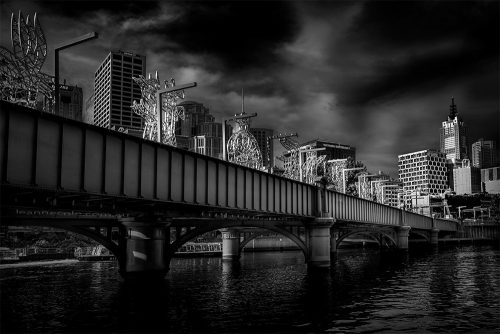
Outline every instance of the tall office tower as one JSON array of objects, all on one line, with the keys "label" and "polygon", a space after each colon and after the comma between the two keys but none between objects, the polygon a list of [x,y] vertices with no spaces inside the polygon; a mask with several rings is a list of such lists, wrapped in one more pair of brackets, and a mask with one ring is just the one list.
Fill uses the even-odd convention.
[{"label": "tall office tower", "polygon": [[470,161],[467,159],[462,160],[462,166],[455,167],[453,170],[454,190],[457,195],[470,194],[477,193],[481,192],[481,188],[480,169],[470,165]]},{"label": "tall office tower", "polygon": [[496,167],[498,163],[498,156],[496,142],[492,140],[485,140],[481,138],[476,142],[472,144],[472,166],[478,168],[485,168]]},{"label": "tall office tower", "polygon": [[199,124],[206,123],[210,123],[215,121],[215,117],[209,113],[209,109],[202,104],[197,102],[191,101],[183,101],[178,104],[178,106],[182,106],[184,108],[185,116],[185,120],[179,120],[176,125],[176,130],[175,134],[178,136],[183,136],[190,137],[198,135],[197,130]]},{"label": "tall office tower", "polygon": [[189,138],[189,145],[188,150],[196,152],[202,154],[207,155],[218,158],[221,158],[222,152],[222,123],[214,122],[209,122],[203,123],[197,125],[195,132],[196,135]]},{"label": "tall office tower", "polygon": [[500,167],[493,167],[491,168],[481,169],[481,177],[482,191],[484,191],[491,194],[500,194]]},{"label": "tall office tower", "polygon": [[269,141],[269,149],[268,147],[267,138],[273,135],[274,131],[272,129],[258,128],[250,128],[250,132],[255,138],[257,142],[262,155],[263,165],[267,167],[271,161],[273,163],[274,154],[273,145],[273,141]]},{"label": "tall office tower", "polygon": [[92,94],[86,101],[85,105],[85,109],[82,121],[88,124],[94,124],[94,94]]},{"label": "tall office tower", "polygon": [[82,121],[83,95],[82,88],[77,86],[66,85],[66,79],[63,84],[59,86],[59,111],[54,114],[75,120]]},{"label": "tall office tower", "polygon": [[468,148],[466,128],[462,119],[458,114],[457,108],[453,96],[450,107],[450,113],[446,121],[442,122],[441,132],[440,133],[440,151],[446,154],[446,159],[463,159],[468,157]]},{"label": "tall office tower", "polygon": [[446,154],[431,149],[404,154],[398,156],[399,178],[403,185],[403,191],[405,198],[409,198],[412,193],[422,192],[430,194],[440,194],[445,192],[448,188],[447,177]]},{"label": "tall office tower", "polygon": [[94,115],[94,124],[106,128],[112,128],[112,127],[128,129],[128,133],[138,136],[142,136],[144,124],[143,118],[132,111],[131,106],[134,100],[139,101],[141,98],[141,88],[134,82],[132,78],[141,75],[145,76],[146,64],[146,60],[145,56],[137,55],[132,53],[120,51],[111,51],[98,68],[95,74]]}]

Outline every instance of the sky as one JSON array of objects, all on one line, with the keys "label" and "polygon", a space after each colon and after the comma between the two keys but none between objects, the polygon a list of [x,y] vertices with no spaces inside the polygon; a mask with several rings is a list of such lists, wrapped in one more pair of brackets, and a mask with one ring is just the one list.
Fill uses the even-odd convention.
[{"label": "sky", "polygon": [[317,139],[355,146],[357,157],[373,172],[382,170],[397,178],[397,155],[427,149],[439,149],[439,133],[441,122],[447,119],[451,96],[455,98],[459,113],[466,125],[471,143],[479,138],[498,140],[500,123],[499,88],[499,40],[499,1],[399,1],[252,1],[211,2],[181,1],[20,1],[2,0],[0,16],[1,45],[11,49],[10,34],[10,14],[21,10],[25,16],[36,13],[46,35],[49,51],[42,71],[53,75],[53,48],[60,43],[93,31],[98,32],[100,38],[63,51],[60,58],[61,78],[66,78],[68,83],[83,87],[85,100],[93,93],[95,72],[110,50],[123,50],[147,56],[147,73],[158,71],[161,80],[174,78],[178,84],[196,81],[199,86],[186,91],[186,99],[204,103],[218,121],[241,111],[241,89],[245,90],[245,112],[258,114],[251,126],[272,128],[277,132],[298,133],[300,142]]}]

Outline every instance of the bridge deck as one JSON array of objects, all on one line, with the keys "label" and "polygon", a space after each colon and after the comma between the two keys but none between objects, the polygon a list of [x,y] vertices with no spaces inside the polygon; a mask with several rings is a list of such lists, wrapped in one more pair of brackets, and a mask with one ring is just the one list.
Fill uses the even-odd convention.
[{"label": "bridge deck", "polygon": [[[318,191],[317,187],[173,147],[146,140],[118,132],[75,121],[1,101],[0,118],[0,173],[2,187],[13,186],[29,189],[39,189],[61,193],[78,193],[100,197],[112,197],[177,204],[184,207],[205,207],[219,209],[244,211],[252,214],[269,214],[307,218],[317,217]],[[407,225],[421,229],[432,229],[432,218],[402,211],[396,208],[327,190],[325,194],[325,208],[336,220],[385,225]],[[457,230],[454,222],[436,220],[436,227],[442,230]]]}]

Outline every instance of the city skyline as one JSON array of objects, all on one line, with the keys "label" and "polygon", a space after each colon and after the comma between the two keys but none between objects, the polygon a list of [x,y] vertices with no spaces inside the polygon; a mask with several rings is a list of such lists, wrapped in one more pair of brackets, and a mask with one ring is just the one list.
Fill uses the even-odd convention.
[{"label": "city skyline", "polygon": [[491,140],[499,140],[498,62],[498,2],[421,2],[400,4],[383,2],[326,3],[320,2],[197,3],[115,2],[18,2],[4,1],[1,6],[2,26],[1,46],[10,47],[9,15],[20,10],[31,16],[36,11],[46,34],[49,52],[43,71],[53,74],[53,48],[57,44],[90,31],[98,31],[99,39],[63,52],[61,56],[61,78],[66,78],[69,84],[84,87],[84,101],[92,94],[94,73],[109,51],[118,50],[135,52],[147,57],[147,72],[158,70],[161,79],[175,78],[178,83],[197,81],[200,86],[186,92],[186,100],[193,100],[208,106],[218,121],[241,110],[240,88],[245,88],[245,110],[260,114],[252,123],[252,127],[272,127],[277,132],[298,132],[300,143],[317,138],[355,146],[358,158],[372,171],[381,170],[397,176],[397,155],[422,150],[439,148],[439,130],[442,121],[446,120],[451,96],[455,97],[459,112],[468,128],[468,135],[471,143],[481,137]]}]

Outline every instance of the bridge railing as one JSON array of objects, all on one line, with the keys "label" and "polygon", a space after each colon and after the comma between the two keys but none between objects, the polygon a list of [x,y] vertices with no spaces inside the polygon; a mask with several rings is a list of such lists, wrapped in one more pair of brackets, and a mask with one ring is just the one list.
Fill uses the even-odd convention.
[{"label": "bridge railing", "polygon": [[430,230],[433,228],[432,222],[432,218],[430,217],[411,212],[407,211],[403,211],[404,218],[403,219],[404,225],[413,227],[414,228]]},{"label": "bridge railing", "polygon": [[436,218],[435,221],[435,227],[441,231],[457,231],[458,229],[459,222],[455,220],[451,220],[445,219]]},{"label": "bridge railing", "polygon": [[2,184],[11,184],[52,190],[157,201],[268,213],[303,216],[315,216],[316,188],[310,185],[241,166],[214,158],[118,132],[0,101],[0,180]]},{"label": "bridge railing", "polygon": [[325,197],[326,211],[330,213],[332,217],[338,220],[343,221],[370,223],[384,225],[401,225],[401,210],[392,207],[368,200],[344,194],[329,190],[325,190]]}]

